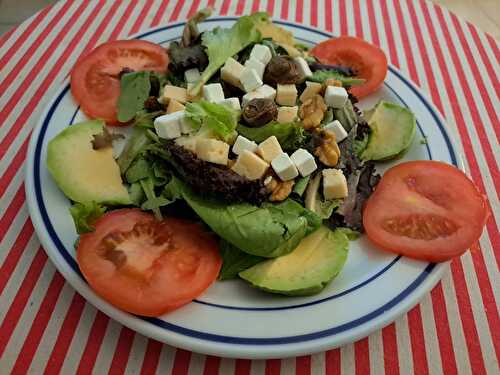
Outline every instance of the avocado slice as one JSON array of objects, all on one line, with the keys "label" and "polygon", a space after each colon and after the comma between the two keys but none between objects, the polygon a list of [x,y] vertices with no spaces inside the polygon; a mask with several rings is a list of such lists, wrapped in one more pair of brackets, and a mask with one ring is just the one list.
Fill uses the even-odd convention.
[{"label": "avocado slice", "polygon": [[367,146],[360,156],[364,160],[386,160],[398,156],[409,148],[412,142],[416,129],[416,119],[413,113],[408,109],[400,106],[396,104],[384,101],[380,101],[373,109],[365,112],[365,117],[371,130],[368,140]]},{"label": "avocado slice", "polygon": [[339,273],[346,261],[348,252],[348,240],[345,234],[340,231],[333,231],[323,226],[302,240],[294,251],[286,255],[265,261],[239,273],[240,277],[259,289],[274,293],[297,296],[317,294]]},{"label": "avocado slice", "polygon": [[112,154],[112,147],[108,147],[94,150],[92,145],[93,135],[102,133],[105,125],[103,121],[93,120],[72,125],[65,129],[49,142],[47,154],[47,167],[56,183],[66,196],[75,202],[84,203],[92,202],[115,205],[131,203],[128,192],[122,181],[119,168]]}]

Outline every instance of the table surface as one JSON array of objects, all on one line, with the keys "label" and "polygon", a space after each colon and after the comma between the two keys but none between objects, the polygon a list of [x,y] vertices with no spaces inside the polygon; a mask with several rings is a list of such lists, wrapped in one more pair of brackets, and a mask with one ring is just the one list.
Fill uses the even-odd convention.
[{"label": "table surface", "polygon": [[[61,1],[46,8],[0,38],[0,373],[104,373],[111,369],[113,373],[235,374],[307,374],[430,373],[497,374],[500,347],[499,290],[499,260],[500,236],[497,223],[500,218],[500,196],[499,47],[495,40],[442,8],[424,0],[335,0],[289,1],[285,0],[99,1]],[[79,296],[55,269],[38,242],[26,207],[23,179],[25,158],[30,133],[44,107],[80,55],[107,40],[122,38],[161,24],[182,20],[208,3],[215,6],[216,12],[223,15],[239,15],[258,9],[265,10],[280,18],[324,29],[335,35],[347,34],[360,36],[380,46],[386,53],[391,63],[400,69],[426,93],[445,117],[462,153],[467,171],[482,192],[488,197],[492,212],[483,235],[467,254],[452,261],[442,280],[416,307],[385,328],[356,343],[322,353],[295,358],[260,361],[234,360],[201,355],[163,345],[125,328],[98,311]]]}]

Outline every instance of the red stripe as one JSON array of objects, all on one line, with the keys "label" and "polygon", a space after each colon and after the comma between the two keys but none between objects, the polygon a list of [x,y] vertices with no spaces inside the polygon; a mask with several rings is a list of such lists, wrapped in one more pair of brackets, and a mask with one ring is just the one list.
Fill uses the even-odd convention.
[{"label": "red stripe", "polygon": [[317,26],[318,24],[318,5],[317,1],[319,0],[312,0],[310,6],[310,22],[312,26]]},{"label": "red stripe", "polygon": [[387,8],[387,4],[385,0],[380,0],[380,7],[382,12],[382,16],[384,24],[385,32],[387,38],[389,50],[389,54],[390,62],[395,66],[399,67],[399,60],[397,54],[392,27],[390,20],[390,16]]},{"label": "red stripe", "polygon": [[303,356],[297,357],[295,362],[296,368],[296,375],[310,375],[311,373],[311,356],[309,355],[305,355],[307,356]]},{"label": "red stripe", "polygon": [[178,0],[170,18],[169,19],[170,22],[175,21],[178,19],[180,13],[185,2],[184,0]]},{"label": "red stripe", "polygon": [[[1,159],[19,132],[40,102],[40,98],[44,95],[48,88],[56,79],[63,65],[68,59],[73,51],[78,45],[84,34],[85,33],[81,32],[75,35],[43,81],[38,87],[28,103],[23,109],[16,121],[0,144],[0,157]],[[5,107],[0,113],[0,118],[7,115],[11,112],[27,89],[31,86],[33,81],[41,68],[39,65],[43,66],[45,62],[38,64],[45,59],[40,59],[35,66],[22,83],[19,89],[11,98]],[[62,36],[67,33],[71,26],[73,26],[81,12],[85,7],[85,2],[79,7],[83,9],[75,13],[64,27],[60,34],[58,34],[57,40],[52,43],[44,54],[46,60],[54,51],[57,47],[57,43]],[[82,30],[88,30],[105,3],[100,1],[81,27]]]},{"label": "red stripe", "polygon": [[[487,54],[484,46],[482,42],[479,37],[477,30],[472,24],[468,23],[468,27],[471,35],[478,50],[480,54],[483,63],[487,70],[490,81],[494,84],[497,95],[497,97],[500,96],[500,82],[497,78],[490,60]],[[495,128],[495,132],[499,129]],[[498,132],[497,137],[498,139]]]},{"label": "red stripe", "polygon": [[8,30],[7,32],[0,36],[0,48],[2,48],[6,42],[7,42],[14,33],[14,31],[18,29],[19,26],[15,26]]},{"label": "red stripe", "polygon": [[361,375],[365,375],[370,374],[370,359],[369,342],[367,337],[363,339],[358,341],[354,343],[355,365],[355,373]]},{"label": "red stripe", "polygon": [[[38,13],[33,20],[22,33],[15,41],[11,47],[5,53],[0,60],[0,67],[3,68],[18,51],[26,42],[31,36],[35,30],[44,19],[49,12],[52,8],[52,6],[48,6]],[[39,46],[34,43],[31,47],[37,48]],[[23,54],[23,57],[29,53],[27,52]],[[25,66],[21,63],[21,67]]]},{"label": "red stripe", "polygon": [[400,3],[400,0],[395,0],[397,1],[392,1],[396,13],[396,17],[399,25],[399,32],[403,45],[404,50],[406,57],[406,61],[408,68],[410,76],[414,82],[418,85],[420,85],[418,75],[416,69],[414,57],[412,51],[412,47],[409,40],[407,31],[406,26],[406,21],[403,16]]},{"label": "red stripe", "polygon": [[[280,375],[281,365],[281,360],[279,359],[268,359],[270,360],[266,360],[265,375]],[[283,375],[287,375],[289,374],[285,374]]]},{"label": "red stripe", "polygon": [[489,44],[494,53],[497,60],[497,63],[500,62],[500,52],[496,39],[495,39],[488,34],[485,34],[485,38],[486,37]]},{"label": "red stripe", "polygon": [[212,9],[215,5],[215,0],[209,0],[207,4],[207,7],[212,7]]},{"label": "red stripe", "polygon": [[140,13],[136,19],[129,33],[129,34],[133,34],[137,33],[140,29],[143,22],[147,16],[153,4],[153,2],[152,1],[148,1],[143,7]]},{"label": "red stripe", "polygon": [[176,352],[173,366],[172,370],[171,375],[187,375],[189,370],[189,366],[191,357],[191,352],[184,350],[181,349],[177,349]]},{"label": "red stripe", "polygon": [[[57,23],[63,19],[72,4],[71,2],[65,2],[64,4],[54,16],[43,30],[37,37],[6,77],[2,78],[0,85],[0,92],[5,92],[10,85],[17,77],[22,69],[27,66],[29,61],[33,56],[50,33],[52,31],[57,28]],[[30,76],[30,80],[26,79],[22,83],[28,82],[32,82],[34,73],[39,73],[42,67],[45,65],[46,61],[62,38],[67,32],[72,25],[68,21],[63,27],[64,32],[57,35],[56,39],[49,46],[47,50],[37,61],[35,67],[30,73],[35,72]],[[9,112],[4,114],[5,106],[0,115],[0,119],[6,119]],[[79,15],[75,12],[72,16],[73,24]],[[22,88],[17,89],[23,94],[27,88],[25,84]],[[0,147],[0,158],[4,153],[4,149]],[[2,60],[2,66],[7,65],[8,60],[4,61]],[[82,5],[78,10],[85,9]]]},{"label": "red stripe", "polygon": [[347,16],[346,5],[345,0],[339,0],[339,9],[340,29],[340,35],[348,35],[348,29]]},{"label": "red stripe", "polygon": [[224,0],[224,1],[221,7],[220,14],[222,15],[226,15],[228,12],[229,7],[231,3],[231,0]]},{"label": "red stripe", "polygon": [[280,17],[283,19],[288,19],[289,5],[289,1],[287,0],[283,0],[281,6],[281,12]]},{"label": "red stripe", "polygon": [[135,332],[128,328],[123,326],[120,333],[115,350],[108,374],[115,375],[124,374],[133,343]]},{"label": "red stripe", "polygon": [[189,9],[187,17],[188,19],[192,17],[198,10],[200,2],[200,0],[194,0],[191,5],[190,9]]},{"label": "red stripe", "polygon": [[[474,371],[475,374],[485,374],[486,372],[481,348],[472,310],[470,298],[462,264],[459,258],[455,258],[451,264],[452,275],[455,287],[457,299],[457,304],[459,309],[462,326],[468,350],[471,367]],[[498,326],[495,328],[498,330]]]},{"label": "red stripe", "polygon": [[97,312],[88,337],[87,342],[82,355],[80,359],[79,364],[77,371],[77,375],[88,375],[92,374],[94,365],[106,332],[106,329],[109,322],[109,318],[98,310]]},{"label": "red stripe", "polygon": [[55,374],[59,374],[71,343],[75,334],[76,329],[80,320],[85,304],[85,299],[75,292],[72,301],[62,325],[58,333],[57,339],[54,345],[50,356],[44,371],[44,374],[48,375]]},{"label": "red stripe", "polygon": [[251,12],[253,13],[259,10],[260,8],[260,0],[253,0],[252,6],[251,8]]},{"label": "red stripe", "polygon": [[303,0],[297,0],[296,4],[295,13],[295,19],[297,23],[302,23],[303,19]]},{"label": "red stripe", "polygon": [[22,255],[26,249],[26,247],[33,234],[33,226],[31,220],[28,218],[25,222],[14,243],[9,251],[8,255],[3,263],[0,268],[0,295],[2,294],[18,263]]},{"label": "red stripe", "polygon": [[0,178],[0,199],[8,188],[12,181],[14,177],[19,171],[25,160],[27,150],[30,137],[28,135],[19,149],[3,174]]},{"label": "red stripe", "polygon": [[266,9],[267,13],[268,13],[272,16],[274,13],[274,0],[268,0]]},{"label": "red stripe", "polygon": [[236,15],[241,15],[243,13],[245,5],[245,0],[238,0],[237,6],[236,9]]},{"label": "red stripe", "polygon": [[334,349],[325,352],[325,374],[328,375],[340,375],[341,373],[341,354],[340,349]]},{"label": "red stripe", "polygon": [[39,248],[29,268],[27,273],[18,290],[8,310],[0,327],[0,358],[1,358],[15,328],[24,310],[38,279],[47,260],[47,256],[43,250]]},{"label": "red stripe", "polygon": [[25,201],[25,194],[24,183],[22,183],[8,207],[3,216],[0,220],[0,242],[2,241],[14,219],[19,211],[23,205]]},{"label": "red stripe", "polygon": [[353,12],[355,23],[355,32],[356,36],[363,38],[363,30],[361,18],[361,12],[360,7],[359,0],[353,0]]},{"label": "red stripe", "polygon": [[380,43],[379,34],[376,22],[376,18],[375,14],[372,0],[368,0],[370,1],[367,1],[367,7],[369,22],[371,38],[372,42],[380,47]]},{"label": "red stripe", "polygon": [[145,354],[141,370],[141,375],[147,375],[156,373],[163,345],[162,343],[157,341],[153,339],[149,339],[147,348]]},{"label": "red stripe", "polygon": [[[451,15],[452,21],[455,27],[455,30],[459,36],[460,42],[466,56],[469,65],[472,71],[474,79],[472,80],[476,83],[479,92],[485,94],[480,97],[483,101],[492,124],[500,124],[499,120],[492,103],[489,95],[487,95],[486,86],[475,59],[472,57],[476,55],[471,50],[469,45],[465,37],[464,32],[457,17],[455,15]],[[500,142],[500,126],[493,126],[497,137],[497,143]],[[500,82],[494,79],[493,83],[497,89],[500,87]],[[475,126],[477,127],[481,127],[480,123]]]},{"label": "red stripe", "polygon": [[152,21],[150,26],[153,27],[157,26],[161,21],[164,16],[166,9],[167,8],[169,4],[169,0],[165,0],[161,2],[159,7]]},{"label": "red stripe", "polygon": [[442,283],[440,282],[431,292],[433,312],[436,328],[436,332],[438,339],[443,372],[448,375],[457,374],[457,369],[455,355],[453,348],[448,317],[446,305],[445,303]]},{"label": "red stripe", "polygon": [[125,25],[132,14],[137,4],[137,0],[132,0],[134,1],[130,1],[125,11],[119,19],[112,33],[108,39],[110,41],[118,39]]},{"label": "red stripe", "polygon": [[399,366],[398,350],[396,332],[395,324],[393,323],[382,329],[383,350],[385,375],[398,374],[400,373]]},{"label": "red stripe", "polygon": [[217,375],[219,374],[219,370],[221,358],[219,357],[211,356],[207,356],[205,360],[204,369],[203,375]]},{"label": "red stripe", "polygon": [[428,359],[426,354],[425,341],[423,331],[423,327],[421,313],[419,304],[412,309],[408,313],[408,325],[410,337],[414,370],[415,373],[424,375],[429,373],[428,363]]},{"label": "red stripe", "polygon": [[250,375],[251,366],[252,362],[249,360],[241,359],[237,359],[235,362],[235,367],[234,374],[237,375]]},{"label": "red stripe", "polygon": [[332,0],[325,0],[325,27],[327,31],[332,32],[333,30],[333,15],[332,17],[333,7]]}]

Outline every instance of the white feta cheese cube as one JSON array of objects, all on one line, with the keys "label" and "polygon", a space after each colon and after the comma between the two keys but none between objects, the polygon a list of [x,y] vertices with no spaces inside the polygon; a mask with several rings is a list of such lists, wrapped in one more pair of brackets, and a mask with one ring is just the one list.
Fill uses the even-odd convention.
[{"label": "white feta cheese cube", "polygon": [[268,85],[262,85],[262,86],[258,88],[258,89],[246,94],[242,97],[242,106],[244,107],[251,100],[255,98],[261,98],[274,100],[276,96],[276,90],[270,86]]},{"label": "white feta cheese cube", "polygon": [[261,44],[256,44],[252,49],[251,53],[250,54],[250,58],[253,58],[260,61],[265,65],[267,65],[271,59],[272,58],[272,54],[270,49],[266,46]]},{"label": "white feta cheese cube", "polygon": [[231,57],[226,60],[225,65],[221,69],[221,79],[236,87],[240,87],[241,85],[240,81],[241,75],[245,67],[232,57]]},{"label": "white feta cheese cube", "polygon": [[244,66],[251,69],[254,69],[262,81],[263,77],[265,69],[265,64],[258,60],[253,58],[249,58],[245,63]]},{"label": "white feta cheese cube", "polygon": [[241,85],[243,86],[244,91],[248,93],[257,89],[263,85],[263,83],[261,79],[258,75],[256,71],[253,69],[248,68],[244,68],[240,78]]},{"label": "white feta cheese cube", "polygon": [[257,149],[257,154],[263,159],[267,162],[271,162],[275,158],[283,152],[278,140],[277,140],[276,136],[271,136],[267,138],[267,139],[260,143]]},{"label": "white feta cheese cube", "polygon": [[306,60],[302,57],[295,57],[294,60],[303,76],[307,77],[311,77],[313,74]]},{"label": "white feta cheese cube", "polygon": [[323,179],[323,192],[324,198],[328,200],[333,199],[345,198],[348,194],[348,190],[347,183],[346,179],[342,171],[338,169],[325,169],[322,171]]},{"label": "white feta cheese cube", "polygon": [[203,89],[203,95],[204,99],[213,103],[224,100],[224,94],[223,89],[221,84],[217,83],[212,83],[214,84],[209,84],[204,86]]},{"label": "white feta cheese cube", "polygon": [[201,75],[198,69],[196,68],[191,68],[193,69],[189,69],[184,72],[184,76],[186,83],[194,83],[198,81],[201,77]]},{"label": "white feta cheese cube", "polygon": [[180,126],[182,135],[183,134],[190,134],[194,132],[195,132],[197,127],[195,125],[187,116],[183,116],[180,120]]},{"label": "white feta cheese cube", "polygon": [[196,153],[199,158],[206,161],[217,164],[223,165],[227,165],[228,160],[229,148],[229,144],[225,143],[225,142],[213,139],[201,138],[197,140],[196,147]]},{"label": "white feta cheese cube", "polygon": [[267,163],[252,152],[248,150],[243,150],[239,156],[236,162],[232,167],[232,170],[240,175],[245,177],[250,180],[254,180],[259,179],[264,175],[269,167],[269,164]]},{"label": "white feta cheese cube", "polygon": [[175,143],[180,146],[196,154],[196,150],[197,138],[193,136],[182,136],[176,139],[175,138]]},{"label": "white feta cheese cube", "polygon": [[232,98],[227,98],[221,101],[218,101],[217,104],[219,104],[227,106],[231,108],[232,109],[239,111],[241,110],[240,102],[238,97],[230,97]]},{"label": "white feta cheese cube", "polygon": [[179,87],[171,85],[165,85],[163,91],[163,104],[169,103],[170,99],[174,99],[179,102],[182,103],[186,103],[187,101],[187,90],[184,88]]},{"label": "white feta cheese cube", "polygon": [[234,144],[232,147],[232,151],[237,155],[242,155],[243,151],[247,150],[251,152],[256,152],[258,146],[256,142],[250,140],[240,135],[238,135]]},{"label": "white feta cheese cube", "polygon": [[280,106],[282,107],[278,107],[278,109],[277,122],[284,123],[289,123],[294,121],[297,116],[298,110],[298,106],[292,106],[294,107],[286,106]]},{"label": "white feta cheese cube", "polygon": [[317,82],[306,81],[306,87],[299,98],[302,103],[311,98],[315,95],[320,94],[323,85]]},{"label": "white feta cheese cube", "polygon": [[330,107],[337,108],[342,108],[345,104],[348,99],[348,94],[344,87],[331,86],[327,86],[324,97],[326,105]]},{"label": "white feta cheese cube", "polygon": [[286,153],[283,152],[273,159],[271,163],[272,168],[282,181],[288,181],[293,179],[298,176],[298,171],[296,167],[290,158]]},{"label": "white feta cheese cube", "polygon": [[336,142],[338,143],[345,139],[348,135],[348,134],[342,125],[339,120],[334,120],[323,127],[324,130],[326,130],[330,131],[334,133],[336,138]]},{"label": "white feta cheese cube", "polygon": [[276,102],[281,105],[288,106],[293,106],[296,104],[297,94],[297,90],[295,85],[293,84],[286,84],[284,85],[278,84],[277,87]]},{"label": "white feta cheese cube", "polygon": [[200,99],[201,99],[201,95],[203,91],[203,85],[200,91],[195,95],[192,95],[191,92],[192,88],[193,89],[196,84],[194,83],[187,83],[187,97],[188,101],[192,102],[197,101]]},{"label": "white feta cheese cube", "polygon": [[307,150],[299,148],[289,157],[297,168],[301,176],[305,177],[309,175],[317,169],[317,165],[313,156]]},{"label": "white feta cheese cube", "polygon": [[181,136],[181,120],[185,115],[183,111],[168,114],[157,117],[154,121],[154,126],[158,137],[166,139],[173,139],[177,138]]}]

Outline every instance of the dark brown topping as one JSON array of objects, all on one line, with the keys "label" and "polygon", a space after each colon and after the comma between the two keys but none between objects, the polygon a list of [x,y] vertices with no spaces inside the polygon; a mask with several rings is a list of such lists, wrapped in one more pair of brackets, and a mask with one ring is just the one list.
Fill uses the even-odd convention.
[{"label": "dark brown topping", "polygon": [[97,134],[93,135],[93,139],[91,142],[92,146],[94,150],[97,150],[109,147],[112,147],[112,141],[116,139],[124,138],[125,137],[121,134],[114,134],[109,132],[106,126],[105,126],[102,133]]},{"label": "dark brown topping", "polygon": [[287,56],[274,56],[271,60],[267,65],[265,70],[264,77],[264,82],[270,85],[275,86],[278,84],[296,84],[302,82],[305,78],[302,74],[296,62],[291,57]]},{"label": "dark brown topping", "polygon": [[158,101],[156,97],[154,96],[149,96],[144,103],[144,109],[149,112],[163,111],[165,110],[164,106],[160,103]]},{"label": "dark brown topping", "polygon": [[272,99],[257,98],[249,101],[243,109],[242,116],[245,122],[251,127],[259,127],[264,125],[276,119],[278,114],[278,108]]}]

